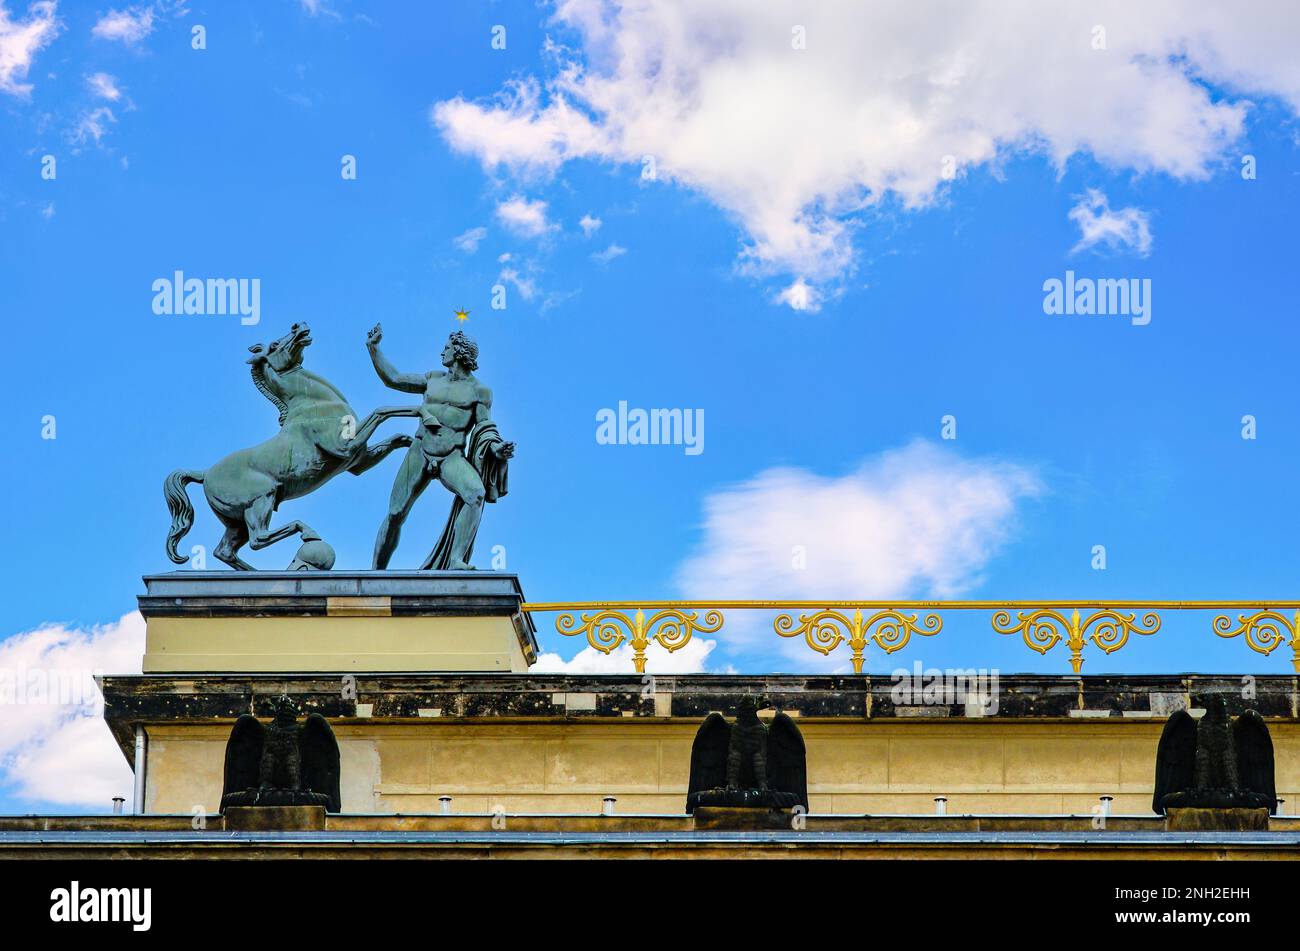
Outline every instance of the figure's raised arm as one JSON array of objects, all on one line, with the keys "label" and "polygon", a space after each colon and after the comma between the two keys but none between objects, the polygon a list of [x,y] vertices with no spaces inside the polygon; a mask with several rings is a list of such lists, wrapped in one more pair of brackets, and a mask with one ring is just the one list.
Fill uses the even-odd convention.
[{"label": "figure's raised arm", "polygon": [[425,376],[418,374],[400,373],[379,349],[379,344],[382,339],[382,329],[380,324],[376,324],[368,334],[366,343],[376,372],[385,385],[396,390],[414,393],[423,393],[426,383]]}]

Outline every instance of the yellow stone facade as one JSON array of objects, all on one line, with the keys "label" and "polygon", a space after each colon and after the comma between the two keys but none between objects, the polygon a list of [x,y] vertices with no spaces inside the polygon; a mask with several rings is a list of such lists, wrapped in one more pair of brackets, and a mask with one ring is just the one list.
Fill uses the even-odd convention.
[{"label": "yellow stone facade", "polygon": [[[919,719],[861,723],[808,719],[799,722],[807,746],[810,804],[813,814],[933,814],[935,795],[947,796],[949,814],[1090,815],[1102,795],[1113,795],[1112,814],[1149,815],[1155,755],[1162,722],[1153,719],[1111,718],[1037,721]],[[605,796],[617,796],[617,813],[683,813],[692,741],[700,721],[690,719],[479,721],[431,716],[420,720],[389,721],[343,720],[333,724],[341,749],[343,813],[437,813],[439,796],[451,795],[455,813],[597,814]],[[221,793],[224,751],[230,723],[149,725],[145,808],[151,813],[216,812]],[[1270,721],[1276,755],[1278,796],[1286,800],[1282,813],[1294,812],[1300,800],[1300,723]]]},{"label": "yellow stone facade", "polygon": [[147,624],[143,673],[233,672],[315,672],[435,671],[526,672],[530,662],[514,622],[508,617],[391,617],[384,613],[386,599],[333,598],[329,617],[153,617]]}]

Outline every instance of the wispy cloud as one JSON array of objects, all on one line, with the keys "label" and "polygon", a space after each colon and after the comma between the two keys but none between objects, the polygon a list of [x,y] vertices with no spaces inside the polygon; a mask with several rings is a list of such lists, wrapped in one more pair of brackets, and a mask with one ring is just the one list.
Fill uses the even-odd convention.
[{"label": "wispy cloud", "polygon": [[97,21],[92,28],[92,35],[98,38],[113,41],[118,41],[130,46],[136,45],[149,36],[154,27],[155,11],[150,5],[145,7],[133,7],[123,10],[111,10]]},{"label": "wispy cloud", "polygon": [[[325,0],[300,0],[301,9],[310,16],[325,16],[333,19],[342,20],[341,14],[337,11]],[[369,19],[361,15],[357,19]]]},{"label": "wispy cloud", "polygon": [[308,109],[314,107],[314,102],[310,95],[299,91],[292,91],[276,86],[275,93],[288,102],[301,108]]},{"label": "wispy cloud", "polygon": [[547,219],[547,202],[540,200],[529,200],[521,196],[517,195],[497,205],[496,217],[506,229],[521,237],[534,238],[542,236],[555,228]]},{"label": "wispy cloud", "polygon": [[116,117],[111,109],[106,106],[101,106],[83,112],[78,118],[75,124],[68,134],[70,141],[79,146],[93,142],[97,146],[101,144],[111,125],[116,123]]},{"label": "wispy cloud", "polygon": [[96,97],[112,101],[117,101],[121,98],[122,94],[115,77],[105,72],[97,72],[86,77],[87,86]]},{"label": "wispy cloud", "polygon": [[601,228],[602,220],[589,214],[585,214],[579,221],[579,225],[585,237],[589,237]]},{"label": "wispy cloud", "polygon": [[502,265],[498,275],[498,283],[512,285],[525,301],[530,301],[537,296],[538,288],[536,281],[536,274],[538,269],[534,263],[530,261],[519,262],[510,253],[504,253],[498,257],[498,262]]},{"label": "wispy cloud", "polygon": [[478,226],[467,230],[453,239],[452,243],[459,249],[468,254],[474,253],[487,234],[487,227]]},{"label": "wispy cloud", "polygon": [[602,251],[593,253],[590,258],[603,265],[607,264],[613,260],[627,253],[627,249],[624,247],[615,243],[612,243]]},{"label": "wispy cloud", "polygon": [[818,289],[806,282],[803,278],[799,277],[790,285],[780,291],[776,296],[776,301],[787,305],[797,311],[815,312],[821,309],[822,295]]},{"label": "wispy cloud", "polygon": [[1070,251],[1076,253],[1102,245],[1116,251],[1128,248],[1144,258],[1149,254],[1153,243],[1148,213],[1136,207],[1112,210],[1105,194],[1096,189],[1090,189],[1069,212],[1068,218],[1080,228],[1080,239]]},{"label": "wispy cloud", "polygon": [[0,1],[0,93],[23,98],[29,97],[33,86],[24,81],[37,53],[52,42],[60,30],[60,25],[56,17],[56,4],[50,0],[31,4],[28,8],[26,18],[15,18]]},{"label": "wispy cloud", "polygon": [[497,283],[510,286],[526,302],[535,302],[539,313],[544,313],[576,297],[581,289],[567,290],[544,289],[539,282],[543,270],[536,260],[530,257],[521,258],[508,252],[498,256],[497,261],[501,265],[497,279]]}]

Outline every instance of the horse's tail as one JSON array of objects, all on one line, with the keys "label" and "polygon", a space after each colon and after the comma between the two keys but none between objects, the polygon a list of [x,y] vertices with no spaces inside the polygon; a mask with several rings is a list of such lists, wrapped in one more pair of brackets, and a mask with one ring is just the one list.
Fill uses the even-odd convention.
[{"label": "horse's tail", "polygon": [[172,522],[166,541],[166,551],[170,560],[177,564],[183,564],[188,560],[177,552],[177,543],[191,528],[194,518],[194,512],[185,488],[186,484],[195,482],[203,483],[205,472],[179,469],[172,472],[164,481],[164,494],[172,518]]}]

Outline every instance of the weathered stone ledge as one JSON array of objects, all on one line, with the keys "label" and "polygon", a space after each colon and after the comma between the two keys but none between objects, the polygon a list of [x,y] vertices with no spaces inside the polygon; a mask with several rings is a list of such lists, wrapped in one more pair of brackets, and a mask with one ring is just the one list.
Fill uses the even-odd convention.
[{"label": "weathered stone ledge", "polygon": [[1300,720],[1300,689],[1292,676],[1256,676],[1252,700],[1241,699],[1241,675],[1006,675],[999,678],[996,709],[985,711],[960,703],[899,706],[893,700],[894,681],[887,675],[655,675],[502,674],[210,675],[117,675],[100,677],[105,700],[104,717],[130,760],[136,723],[225,723],[248,711],[266,715],[268,701],[284,692],[295,698],[306,712],[318,712],[335,721],[376,722],[424,721],[430,718],[485,721],[534,720],[601,722],[675,718],[700,719],[715,710],[731,713],[742,694],[759,694],[797,718],[837,721],[923,721],[937,719],[973,723],[994,720],[1151,723],[1203,693],[1223,693],[1233,714],[1248,706],[1273,719]]},{"label": "weathered stone ledge", "polygon": [[357,831],[233,832],[223,830],[67,832],[0,831],[0,859],[80,858],[325,859],[609,858],[936,859],[1064,859],[1216,861],[1225,860],[1300,860],[1300,832],[1172,833],[1157,831],[825,831],[707,832],[690,830],[618,831],[608,827],[588,830],[542,831],[514,830],[418,832]]},{"label": "weathered stone ledge", "polygon": [[[1158,816],[1109,816],[1104,830],[1096,829],[1094,816],[1028,815],[830,815],[811,813],[804,817],[806,832],[916,833],[1095,832],[1164,832],[1165,818]],[[507,829],[517,832],[583,833],[689,832],[695,829],[693,816],[683,815],[504,814]],[[173,814],[73,816],[0,816],[0,832],[195,832],[193,814]],[[491,832],[502,819],[492,814],[330,814],[325,817],[326,832]],[[1275,816],[1270,819],[1270,832],[1300,834],[1300,816]],[[220,828],[220,816],[209,816],[209,829]]]},{"label": "weathered stone ledge", "polygon": [[176,571],[143,577],[146,593],[137,597],[139,609],[146,620],[152,617],[236,617],[325,616],[358,610],[390,616],[444,616],[515,615],[532,636],[536,632],[531,617],[518,610],[524,599],[517,574],[481,571],[443,572],[369,571],[287,572]]}]

